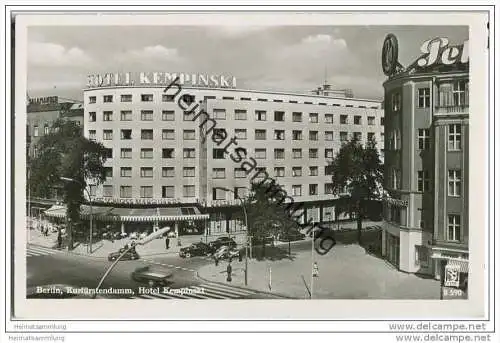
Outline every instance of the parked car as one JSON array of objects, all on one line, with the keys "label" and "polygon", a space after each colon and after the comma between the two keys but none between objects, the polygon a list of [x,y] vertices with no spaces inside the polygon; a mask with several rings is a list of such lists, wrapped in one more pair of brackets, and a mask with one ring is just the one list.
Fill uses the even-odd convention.
[{"label": "parked car", "polygon": [[[136,260],[140,258],[139,254],[134,250],[136,249],[131,249],[123,256],[121,260]],[[126,248],[121,248],[119,251],[110,253],[108,256],[108,261],[113,261],[115,260],[122,254],[125,249]]]},{"label": "parked car", "polygon": [[294,231],[287,232],[282,234],[279,236],[279,240],[285,242],[291,241],[295,241],[304,240],[306,236],[306,235],[298,231],[294,230]]},{"label": "parked car", "polygon": [[159,268],[151,266],[146,266],[144,267],[140,267],[134,270],[131,275],[131,278],[135,281],[142,283],[147,283],[150,287],[157,286],[164,286],[168,284],[168,279],[172,277],[172,272],[168,270],[163,268]]},{"label": "parked car", "polygon": [[194,243],[189,246],[180,249],[179,254],[180,257],[185,258],[189,258],[193,256],[204,256],[209,255],[212,251],[209,245],[206,244],[202,242],[196,242],[198,243]]},{"label": "parked car", "polygon": [[213,254],[214,258],[219,260],[223,259],[236,258],[240,258],[240,251],[233,247],[226,246],[222,246]]},{"label": "parked car", "polygon": [[236,242],[232,239],[226,236],[222,236],[224,237],[218,237],[215,241],[209,242],[209,245],[212,251],[217,251],[220,247],[225,246],[233,247],[234,249],[237,245]]}]

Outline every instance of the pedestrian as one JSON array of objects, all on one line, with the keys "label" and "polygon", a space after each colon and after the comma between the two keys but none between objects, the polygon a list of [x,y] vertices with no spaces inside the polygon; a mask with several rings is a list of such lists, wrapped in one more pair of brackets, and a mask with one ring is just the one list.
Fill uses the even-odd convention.
[{"label": "pedestrian", "polygon": [[227,267],[227,282],[231,282],[232,280],[232,268],[230,262]]},{"label": "pedestrian", "polygon": [[170,249],[169,248],[170,240],[168,236],[165,238],[165,242],[166,250]]},{"label": "pedestrian", "polygon": [[59,232],[57,237],[58,249],[61,249],[62,245],[62,237],[61,232]]},{"label": "pedestrian", "polygon": [[319,277],[319,269],[316,261],[315,263],[314,261],[313,266],[313,277]]},{"label": "pedestrian", "polygon": [[218,266],[219,260],[217,256],[214,256],[215,266]]}]

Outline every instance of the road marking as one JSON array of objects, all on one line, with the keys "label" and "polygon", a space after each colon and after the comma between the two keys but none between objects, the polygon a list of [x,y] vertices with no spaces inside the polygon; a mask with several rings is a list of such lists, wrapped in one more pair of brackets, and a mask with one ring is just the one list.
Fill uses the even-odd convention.
[{"label": "road marking", "polygon": [[62,252],[48,248],[31,246],[28,246],[26,252],[26,253],[28,257],[39,256],[43,256],[50,255]]},{"label": "road marking", "polygon": [[220,285],[215,286],[206,284],[203,284],[199,287],[210,289],[214,289],[218,291],[222,291],[234,294],[234,295],[241,296],[251,295],[255,294],[255,292],[242,290],[233,288],[231,288]]}]

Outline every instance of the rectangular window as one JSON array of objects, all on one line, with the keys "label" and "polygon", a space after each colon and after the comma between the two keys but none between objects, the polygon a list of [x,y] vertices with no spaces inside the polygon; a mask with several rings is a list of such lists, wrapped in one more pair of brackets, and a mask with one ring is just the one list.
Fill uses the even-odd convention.
[{"label": "rectangular window", "polygon": [[151,186],[141,186],[140,189],[140,197],[143,198],[152,198],[153,196],[153,187]]},{"label": "rectangular window", "polygon": [[461,170],[448,170],[448,195],[456,197],[461,196]]},{"label": "rectangular window", "polygon": [[175,100],[175,95],[171,94],[162,94],[162,102],[174,102]]},{"label": "rectangular window", "polygon": [[274,130],[274,139],[277,140],[284,140],[285,138],[285,131],[283,130]]},{"label": "rectangular window", "polygon": [[266,157],[266,149],[264,148],[265,149],[259,148],[261,149],[255,149],[255,158],[258,159],[265,159]]},{"label": "rectangular window", "polygon": [[418,129],[418,146],[419,150],[428,150],[430,147],[430,138],[429,129]]},{"label": "rectangular window", "polygon": [[193,148],[184,148],[183,151],[183,158],[186,159],[190,159],[195,158],[195,149]]},{"label": "rectangular window", "polygon": [[266,140],[266,130],[258,129],[256,129],[255,132],[255,140]]},{"label": "rectangular window", "polygon": [[401,185],[401,174],[399,169],[392,168],[392,188],[395,189],[400,189]]},{"label": "rectangular window", "polygon": [[151,129],[142,129],[141,132],[141,140],[153,140],[153,130]]},{"label": "rectangular window", "polygon": [[234,97],[222,97],[222,100],[234,100]]},{"label": "rectangular window", "polygon": [[309,176],[318,176],[318,167],[316,166],[310,166],[309,169]]},{"label": "rectangular window", "polygon": [[213,159],[224,159],[225,152],[224,149],[213,149]]},{"label": "rectangular window", "polygon": [[104,173],[106,178],[112,178],[113,176],[113,168],[111,167],[104,167]]},{"label": "rectangular window", "polygon": [[153,157],[153,149],[151,148],[141,148],[141,150],[140,155],[141,159],[152,159]]},{"label": "rectangular window", "polygon": [[49,133],[49,127],[50,126],[46,125],[44,127],[44,135],[48,135]]},{"label": "rectangular window", "polygon": [[[94,141],[96,140],[96,130],[89,130],[89,140]],[[36,126],[35,128],[37,128]]]},{"label": "rectangular window", "polygon": [[219,120],[225,120],[226,118],[226,113],[225,109],[214,109],[213,111],[214,115],[214,119]]},{"label": "rectangular window", "polygon": [[342,132],[341,130],[340,135],[340,140],[343,144],[344,143],[348,141],[348,132]]},{"label": "rectangular window", "polygon": [[96,122],[96,112],[89,112],[89,122]]},{"label": "rectangular window", "polygon": [[466,92],[466,83],[468,83],[464,80],[458,80],[460,81],[455,81],[453,84],[453,97],[454,105],[457,106],[461,106],[468,105],[468,100]]},{"label": "rectangular window", "polygon": [[310,148],[309,151],[309,158],[312,159],[317,159],[318,157],[318,149],[316,148]]},{"label": "rectangular window", "polygon": [[111,111],[104,111],[103,114],[103,121],[112,121],[113,119],[113,112]]},{"label": "rectangular window", "polygon": [[226,200],[226,189],[216,187],[212,189],[212,199],[215,200]]},{"label": "rectangular window", "polygon": [[302,122],[302,112],[293,112],[292,115],[292,121],[295,122]]},{"label": "rectangular window", "polygon": [[302,194],[302,185],[292,185],[292,196],[301,196]]},{"label": "rectangular window", "polygon": [[132,111],[128,111],[129,110],[125,111],[121,111],[120,114],[120,120],[123,121],[132,121]]},{"label": "rectangular window", "polygon": [[162,132],[162,139],[165,140],[175,140],[175,130],[171,129],[163,129]]},{"label": "rectangular window", "polygon": [[153,176],[153,168],[151,167],[141,167],[140,172],[140,177],[143,178],[152,178]]},{"label": "rectangular window", "polygon": [[234,171],[234,177],[237,178],[244,178],[246,177],[246,173],[245,169],[241,168],[235,168]]},{"label": "rectangular window", "polygon": [[396,92],[392,94],[391,99],[391,107],[393,112],[397,112],[400,110],[401,106],[401,94],[398,92]]},{"label": "rectangular window", "polygon": [[153,119],[153,111],[151,110],[141,110],[141,121],[152,121]]},{"label": "rectangular window", "polygon": [[120,98],[121,100],[121,102],[132,102],[132,94],[122,94]]},{"label": "rectangular window", "polygon": [[360,132],[353,132],[353,138],[358,141],[361,142],[362,140],[362,133]]},{"label": "rectangular window", "polygon": [[255,113],[255,117],[256,119],[254,120],[259,121],[266,121],[266,111],[262,111],[256,110]]},{"label": "rectangular window", "polygon": [[175,158],[175,149],[171,148],[163,148],[162,151],[162,158],[167,159],[171,159]]},{"label": "rectangular window", "polygon": [[327,194],[333,194],[333,183],[325,183],[324,186],[324,193]]},{"label": "rectangular window", "polygon": [[162,120],[165,121],[175,121],[175,111],[171,110],[163,110],[162,113]]},{"label": "rectangular window", "polygon": [[324,174],[325,176],[329,176],[333,175],[333,169],[332,165],[328,165],[324,167]]},{"label": "rectangular window", "polygon": [[295,177],[301,177],[302,175],[302,167],[292,167],[292,176]]},{"label": "rectangular window", "polygon": [[247,139],[247,130],[245,129],[235,129],[235,136],[237,139],[241,139],[243,140]]},{"label": "rectangular window", "polygon": [[368,125],[372,126],[375,125],[375,117],[371,116],[370,115],[367,119],[367,121]]},{"label": "rectangular window", "polygon": [[333,131],[325,131],[325,141],[333,141]]},{"label": "rectangular window", "polygon": [[226,178],[225,169],[226,168],[213,168],[213,178],[216,179],[224,179]]},{"label": "rectangular window", "polygon": [[89,99],[89,103],[92,104],[96,103],[96,96],[90,96]]},{"label": "rectangular window", "polygon": [[175,177],[175,168],[173,167],[162,167],[162,177],[171,178],[171,177]]},{"label": "rectangular window", "polygon": [[309,131],[309,140],[313,141],[317,141],[318,139],[318,131]]},{"label": "rectangular window", "polygon": [[131,159],[132,157],[132,148],[121,148],[120,155],[121,158],[124,159]]},{"label": "rectangular window", "polygon": [[132,168],[130,167],[121,167],[120,170],[120,176],[123,177],[132,177]]},{"label": "rectangular window", "polygon": [[132,130],[130,129],[122,129],[121,132],[121,139],[124,140],[131,140],[132,138]]},{"label": "rectangular window", "polygon": [[459,124],[450,124],[452,125],[448,125],[448,150],[461,150],[461,125]]},{"label": "rectangular window", "polygon": [[429,171],[425,170],[425,171],[420,170],[417,174],[417,190],[420,192],[428,192],[430,189],[430,182]]},{"label": "rectangular window", "polygon": [[346,115],[340,115],[340,124],[348,124],[348,116]]},{"label": "rectangular window", "polygon": [[309,115],[309,119],[310,123],[318,123],[318,113],[310,113]]},{"label": "rectangular window", "polygon": [[183,133],[183,139],[186,140],[195,140],[195,130],[184,130]]},{"label": "rectangular window", "polygon": [[461,219],[460,215],[456,215],[454,214],[452,215],[448,215],[448,224],[447,239],[448,241],[452,241],[459,242],[461,239]]},{"label": "rectangular window", "polygon": [[131,198],[132,196],[132,186],[120,186],[120,198]]},{"label": "rectangular window", "polygon": [[383,127],[384,123],[384,117],[381,117],[380,120],[380,125],[382,125]]},{"label": "rectangular window", "polygon": [[113,102],[113,96],[111,95],[104,95],[103,98],[103,102],[105,103],[109,103]]},{"label": "rectangular window", "polygon": [[113,130],[103,130],[103,140],[112,140],[113,138]]},{"label": "rectangular window", "polygon": [[294,159],[298,159],[302,158],[302,149],[292,149],[292,155]]},{"label": "rectangular window", "polygon": [[429,108],[430,106],[430,88],[419,88],[418,91],[418,107],[421,108]]},{"label": "rectangular window", "polygon": [[183,197],[189,198],[194,197],[195,197],[195,185],[184,185],[183,188]]},{"label": "rectangular window", "polygon": [[329,123],[333,123],[333,114],[325,114],[325,122],[331,124]]},{"label": "rectangular window", "polygon": [[285,117],[285,112],[281,111],[275,111],[274,114],[274,121],[280,121],[280,122],[284,121]]},{"label": "rectangular window", "polygon": [[174,198],[175,196],[175,190],[174,186],[162,186],[162,198]]},{"label": "rectangular window", "polygon": [[292,139],[295,140],[302,140],[302,131],[298,130],[293,130],[292,133]]},{"label": "rectangular window", "polygon": [[285,153],[284,149],[274,149],[274,159],[284,159],[285,157]]},{"label": "rectangular window", "polygon": [[373,132],[368,132],[367,135],[367,141],[371,141],[375,139],[375,133]]},{"label": "rectangular window", "polygon": [[235,120],[247,120],[247,112],[246,110],[236,109],[235,112]]},{"label": "rectangular window", "polygon": [[325,149],[325,158],[333,158],[333,149]]},{"label": "rectangular window", "polygon": [[39,128],[38,126],[34,126],[33,131],[33,135],[34,137],[38,137],[39,135]]},{"label": "rectangular window", "polygon": [[318,185],[316,184],[309,184],[309,195],[318,195]]},{"label": "rectangular window", "polygon": [[113,185],[104,185],[103,188],[103,197],[108,198],[112,198],[114,195]]},{"label": "rectangular window", "polygon": [[285,175],[285,167],[275,167],[274,169],[274,173],[275,177],[284,177]]},{"label": "rectangular window", "polygon": [[113,149],[111,148],[105,148],[105,152],[104,156],[109,159],[112,159],[113,157]]},{"label": "rectangular window", "polygon": [[195,177],[195,167],[184,167],[183,170],[183,177]]},{"label": "rectangular window", "polygon": [[361,116],[354,116],[354,124],[357,125],[361,125]]},{"label": "rectangular window", "polygon": [[153,102],[153,94],[141,94],[141,101],[144,102]]},{"label": "rectangular window", "polygon": [[215,137],[217,139],[224,140],[227,136],[227,131],[223,128],[214,128],[213,131],[212,137]]}]

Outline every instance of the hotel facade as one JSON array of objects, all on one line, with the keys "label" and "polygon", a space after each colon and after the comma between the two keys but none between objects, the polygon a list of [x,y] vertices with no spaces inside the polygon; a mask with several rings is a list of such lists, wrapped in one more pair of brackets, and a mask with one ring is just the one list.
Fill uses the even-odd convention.
[{"label": "hotel facade", "polygon": [[[468,274],[468,220],[469,134],[468,130],[469,112],[469,70],[467,45],[449,47],[446,38],[437,38],[422,45],[431,50],[419,58],[406,69],[399,65],[393,68],[384,84],[385,98],[385,187],[388,197],[384,203],[384,217],[382,249],[386,259],[402,271],[432,275],[437,279],[441,279],[445,265],[454,265],[460,271],[463,281]],[[397,40],[390,34],[384,45],[383,65],[385,71],[397,62]]]},{"label": "hotel facade", "polygon": [[[135,84],[126,76],[120,84],[118,75],[92,78],[84,92],[84,134],[87,138],[101,142],[108,149],[105,182],[98,186],[90,185],[90,193],[94,207],[128,207],[127,222],[121,224],[122,231],[129,231],[140,223],[146,227],[162,225],[162,221],[172,219],[161,215],[169,208],[192,209],[196,219],[205,218],[205,235],[229,234],[245,229],[242,223],[231,218],[240,208],[239,198],[244,198],[256,172],[265,172],[282,186],[295,203],[302,203],[306,211],[302,220],[311,218],[315,221],[326,222],[335,220],[335,198],[332,192],[331,176],[326,167],[343,143],[355,135],[363,142],[372,136],[378,143],[378,147],[382,152],[384,139],[384,116],[380,101],[351,98],[345,91],[333,91],[327,84],[307,94],[244,90],[236,89],[234,77],[226,85],[221,82],[207,86],[194,85],[181,78],[183,99],[197,110],[186,110],[181,107],[175,93],[176,89],[166,90],[167,83],[159,81],[154,75],[141,73],[139,82]],[[255,173],[246,174],[241,162],[229,157],[227,151],[238,149],[237,154],[255,162]],[[195,118],[202,109],[216,122],[216,127],[207,129],[202,117]],[[231,148],[225,149],[212,138],[218,135],[226,136],[233,141]]]}]

